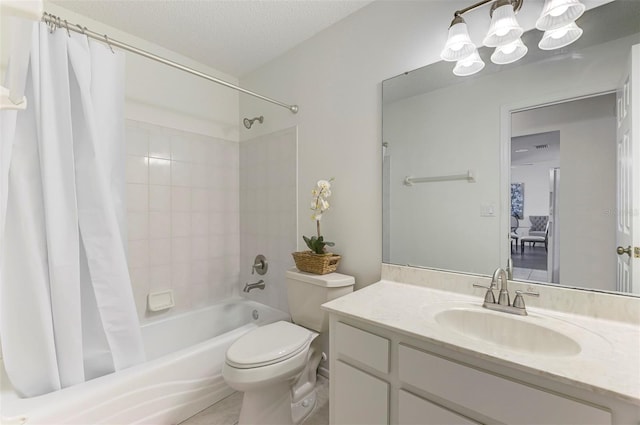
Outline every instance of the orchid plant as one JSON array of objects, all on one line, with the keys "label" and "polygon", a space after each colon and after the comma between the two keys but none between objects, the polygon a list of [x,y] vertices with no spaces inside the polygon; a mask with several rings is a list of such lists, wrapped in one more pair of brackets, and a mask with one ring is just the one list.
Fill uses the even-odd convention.
[{"label": "orchid plant", "polygon": [[325,241],[320,230],[320,221],[324,212],[328,210],[330,206],[327,200],[331,194],[331,185],[333,178],[329,180],[319,180],[316,186],[312,191],[312,196],[311,209],[313,212],[311,219],[316,221],[317,236],[312,236],[309,238],[303,235],[303,239],[311,251],[317,254],[325,254],[326,252],[325,246],[334,246],[334,242]]}]

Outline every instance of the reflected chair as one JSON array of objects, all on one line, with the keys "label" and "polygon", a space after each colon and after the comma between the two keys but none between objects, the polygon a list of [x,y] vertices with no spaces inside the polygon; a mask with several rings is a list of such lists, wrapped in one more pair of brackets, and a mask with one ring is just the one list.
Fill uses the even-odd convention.
[{"label": "reflected chair", "polygon": [[541,242],[539,243],[544,243],[545,251],[548,251],[548,238],[550,221],[547,221],[544,232],[544,236],[536,235],[528,235],[519,237],[520,241],[521,255],[524,251],[525,242],[529,242],[534,248],[536,243]]},{"label": "reflected chair", "polygon": [[510,223],[511,229],[510,235],[511,245],[511,251],[513,254],[514,250],[514,241],[515,243],[515,251],[517,252],[520,235],[518,235],[517,231],[519,227],[519,220],[516,216],[512,215],[511,218],[511,225]]},{"label": "reflected chair", "polygon": [[531,224],[528,234],[531,236],[540,236],[545,237],[545,229],[549,220],[549,216],[535,216],[533,215],[528,217]]}]

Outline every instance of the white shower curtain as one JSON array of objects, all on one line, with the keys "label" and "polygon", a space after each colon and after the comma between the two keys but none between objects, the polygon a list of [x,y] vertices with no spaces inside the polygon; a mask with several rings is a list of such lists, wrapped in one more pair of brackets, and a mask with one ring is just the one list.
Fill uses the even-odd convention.
[{"label": "white shower curtain", "polygon": [[0,216],[5,218],[4,235],[0,235],[0,335],[3,358],[9,379],[19,394],[30,397],[56,390],[144,361],[144,355],[126,260],[124,218],[125,163],[123,117],[124,89],[124,55],[119,52],[115,54],[106,46],[60,28],[51,35],[45,25],[34,23],[29,72],[25,91],[29,103],[26,111],[1,111],[2,153],[10,152],[10,166],[1,170],[8,179],[6,210]]}]

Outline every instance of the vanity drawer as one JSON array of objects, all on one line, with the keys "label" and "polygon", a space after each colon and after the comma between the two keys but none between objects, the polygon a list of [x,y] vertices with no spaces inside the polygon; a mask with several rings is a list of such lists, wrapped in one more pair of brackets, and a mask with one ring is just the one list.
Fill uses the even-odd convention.
[{"label": "vanity drawer", "polygon": [[611,424],[611,413],[602,409],[553,394],[470,367],[465,366],[408,346],[399,344],[399,377],[400,381],[455,404],[469,409],[482,415],[510,425],[525,424],[592,424],[596,425]]},{"label": "vanity drawer", "polygon": [[479,423],[468,419],[404,390],[399,390],[399,407],[398,412],[399,416],[398,425],[404,425],[479,425]]},{"label": "vanity drawer", "polygon": [[336,322],[334,340],[339,359],[343,355],[348,357],[385,374],[389,373],[389,358],[390,344],[389,340],[373,334],[345,324],[341,322]]}]

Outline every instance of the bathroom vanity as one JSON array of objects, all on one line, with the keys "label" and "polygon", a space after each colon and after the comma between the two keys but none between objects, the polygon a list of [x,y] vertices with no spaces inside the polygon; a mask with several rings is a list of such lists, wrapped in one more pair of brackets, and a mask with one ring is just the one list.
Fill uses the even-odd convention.
[{"label": "bathroom vanity", "polygon": [[[487,278],[383,265],[384,280],[324,305],[330,316],[331,371],[330,412],[332,424],[474,424],[482,423],[531,424],[640,424],[640,325],[637,321],[638,299],[592,293],[593,304],[609,304],[613,317],[597,313],[597,307],[577,315],[563,298],[566,288],[543,287],[539,299],[530,302],[527,317],[482,309],[483,290],[473,289],[472,283],[486,284]],[[529,289],[521,283],[510,282],[511,291]],[[545,301],[558,309],[543,309],[535,305],[545,305]]]}]

